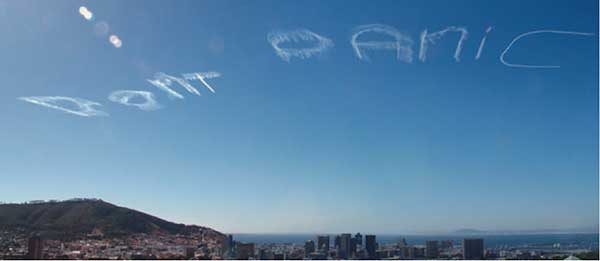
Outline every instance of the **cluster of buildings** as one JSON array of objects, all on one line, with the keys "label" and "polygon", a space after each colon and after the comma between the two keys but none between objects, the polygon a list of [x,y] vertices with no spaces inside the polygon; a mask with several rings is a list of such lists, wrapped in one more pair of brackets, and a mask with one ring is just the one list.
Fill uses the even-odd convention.
[{"label": "cluster of buildings", "polygon": [[574,244],[566,246],[556,243],[550,245],[498,246],[491,248],[485,248],[483,238],[465,238],[461,240],[427,240],[419,245],[409,245],[405,239],[383,244],[378,243],[376,235],[366,235],[345,233],[338,235],[317,235],[314,240],[308,240],[303,243],[271,243],[259,244],[235,241],[232,235],[216,237],[201,234],[179,235],[157,234],[135,234],[123,237],[107,238],[100,233],[94,232],[81,239],[65,241],[44,239],[38,236],[29,236],[21,231],[0,231],[0,260],[9,259],[173,259],[226,259],[249,260],[255,259],[266,260],[315,260],[338,259],[380,259],[387,260],[410,259],[563,259],[595,249],[584,249],[582,245]]},{"label": "cluster of buildings", "polygon": [[203,236],[199,234],[185,235],[177,235],[135,234],[123,237],[113,237],[107,238],[95,235],[75,240],[56,240],[44,239],[37,236],[26,237],[19,235],[12,235],[8,233],[0,233],[0,259],[113,259],[117,260],[128,259],[222,259],[222,239]]},{"label": "cluster of buildings", "polygon": [[407,244],[406,240],[402,239],[397,243],[385,245],[380,245],[377,241],[376,235],[368,235],[344,233],[336,236],[324,235],[318,235],[315,240],[307,240],[303,246],[295,244],[267,244],[257,245],[253,243],[244,243],[233,240],[233,236],[229,235],[224,245],[223,258],[228,259],[268,259],[280,260],[287,259],[312,259],[316,260],[329,259],[434,259],[438,258],[449,259],[453,258],[460,259],[485,259],[484,248],[484,241],[480,238],[463,238],[460,249],[456,248],[451,240],[444,241],[432,240],[425,241],[425,245],[412,246]]},{"label": "cluster of buildings", "polygon": [[568,246],[562,246],[558,243],[548,245],[530,244],[508,246],[503,245],[486,248],[483,238],[464,238],[460,240],[427,240],[419,245],[409,245],[404,237],[396,242],[381,244],[377,241],[376,235],[368,235],[343,233],[338,235],[317,235],[314,240],[308,240],[303,243],[269,243],[265,244],[245,243],[233,240],[233,236],[229,235],[223,246],[223,259],[237,259],[246,260],[250,259],[269,260],[314,260],[337,259],[381,259],[386,260],[419,259],[425,260],[438,259],[498,259],[502,260],[509,259],[574,259],[576,255],[598,250],[584,245],[572,244]]}]

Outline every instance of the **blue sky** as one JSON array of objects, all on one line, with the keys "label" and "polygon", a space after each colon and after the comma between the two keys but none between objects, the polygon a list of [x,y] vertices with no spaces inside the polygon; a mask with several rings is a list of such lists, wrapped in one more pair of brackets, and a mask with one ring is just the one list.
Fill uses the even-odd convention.
[{"label": "blue sky", "polygon": [[[370,233],[411,233],[448,231],[464,228],[487,229],[577,229],[598,227],[598,5],[597,1],[452,1],[452,7],[445,1],[59,1],[54,2],[0,1],[0,72],[3,84],[0,100],[0,200],[5,201],[82,197],[95,197],[175,221],[209,226],[225,232],[283,233],[360,231]],[[357,58],[350,41],[356,27],[371,24],[389,25],[414,41],[412,63],[397,60],[393,50],[369,50],[370,62]],[[332,40],[333,46],[309,58],[282,61],[266,38],[271,31],[305,29]],[[191,82],[203,95],[198,97],[178,87],[174,88],[186,98],[176,99],[147,82],[159,71],[171,75],[216,71],[223,76],[207,80],[216,91],[212,94],[197,81]],[[82,117],[17,99],[32,96],[75,97],[97,102],[109,116]],[[426,62],[418,59],[421,31],[435,32],[450,26],[462,26],[469,31],[458,63],[452,58],[460,35],[449,33],[429,48]],[[109,101],[109,94],[120,89],[152,92],[162,109],[147,111]],[[503,65],[498,56],[520,34],[542,29],[595,33],[593,37],[551,34],[534,34],[515,43],[505,58],[516,63],[561,65],[559,69],[516,68]],[[374,33],[361,35],[363,41],[390,41],[389,35]],[[479,60],[474,59],[487,27],[492,26]],[[95,16],[88,22],[77,10],[85,5]],[[285,48],[307,48],[312,43],[285,43]],[[123,42],[117,49],[107,39],[113,33]],[[108,31],[97,30],[97,23],[108,24]]]}]

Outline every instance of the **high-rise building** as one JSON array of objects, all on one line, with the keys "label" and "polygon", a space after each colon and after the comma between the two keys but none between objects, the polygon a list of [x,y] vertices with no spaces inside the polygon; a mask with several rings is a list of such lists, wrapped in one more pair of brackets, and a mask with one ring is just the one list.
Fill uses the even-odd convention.
[{"label": "high-rise building", "polygon": [[336,248],[336,250],[339,249],[341,241],[341,237],[340,235],[336,235],[334,239],[334,248]]},{"label": "high-rise building", "polygon": [[412,255],[412,253],[410,249],[412,248],[408,246],[403,246],[401,247],[400,248],[400,256],[405,259],[412,259],[411,253]]},{"label": "high-rise building", "polygon": [[482,238],[465,238],[462,243],[463,259],[483,259],[484,255],[484,243]]},{"label": "high-rise building", "polygon": [[43,257],[43,244],[42,239],[38,236],[34,236],[28,239],[28,251],[27,258],[30,259],[42,259]]},{"label": "high-rise building", "polygon": [[439,254],[439,242],[436,240],[426,240],[425,245],[425,257],[430,259],[437,258]]},{"label": "high-rise building", "polygon": [[440,249],[449,249],[453,248],[453,244],[452,240],[444,240],[440,242]]},{"label": "high-rise building", "polygon": [[354,238],[356,245],[361,246],[363,245],[363,237],[360,233],[356,233],[358,234],[355,234]]},{"label": "high-rise building", "polygon": [[255,244],[253,243],[243,243],[239,242],[236,244],[238,259],[246,260],[250,258],[254,258],[255,252]]},{"label": "high-rise building", "polygon": [[373,258],[377,258],[376,253],[377,247],[376,236],[374,235],[366,235],[365,238],[365,248],[367,253],[367,257],[372,259]]},{"label": "high-rise building", "polygon": [[223,256],[226,258],[224,259],[229,259],[233,258],[234,242],[233,237],[230,233],[225,239],[224,243],[223,244]]},{"label": "high-rise building", "polygon": [[400,247],[400,248],[408,246],[407,242],[406,242],[405,238],[402,238],[398,243],[398,247]]},{"label": "high-rise building", "polygon": [[305,248],[305,256],[307,256],[312,253],[315,252],[315,242],[312,240],[307,240],[305,243],[304,250]]},{"label": "high-rise building", "polygon": [[407,254],[408,255],[404,256],[410,259],[414,259],[416,258],[418,253],[417,248],[413,246],[409,246],[408,248],[407,246]]},{"label": "high-rise building", "polygon": [[340,245],[338,251],[338,257],[341,258],[349,258],[351,255],[351,240],[352,236],[348,233],[345,233],[340,235]]},{"label": "high-rise building", "polygon": [[317,237],[317,247],[319,251],[326,253],[329,251],[330,247],[330,237],[327,235],[321,235]]},{"label": "high-rise building", "polygon": [[349,254],[350,253],[349,257],[354,257],[357,251],[357,242],[355,238],[353,236],[350,240],[350,250]]}]

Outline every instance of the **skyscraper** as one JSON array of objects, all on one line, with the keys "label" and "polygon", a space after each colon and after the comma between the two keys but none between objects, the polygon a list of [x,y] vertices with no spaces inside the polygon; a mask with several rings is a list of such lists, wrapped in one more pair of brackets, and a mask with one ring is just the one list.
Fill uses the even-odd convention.
[{"label": "skyscraper", "polygon": [[358,234],[355,234],[354,239],[357,246],[362,246],[363,244],[363,237],[360,233],[356,233]]},{"label": "skyscraper", "polygon": [[353,257],[354,257],[357,251],[357,242],[355,238],[353,236],[350,240],[350,255],[348,256]]},{"label": "skyscraper", "polygon": [[376,253],[377,248],[376,237],[375,235],[366,235],[365,238],[365,246],[367,254],[367,257],[373,259],[373,258],[377,258]]},{"label": "skyscraper", "polygon": [[319,251],[326,253],[329,251],[330,247],[330,237],[327,235],[321,235],[317,237],[317,247]]},{"label": "skyscraper", "polygon": [[402,238],[398,243],[398,247],[404,247],[408,246],[407,242],[406,242],[405,238]]},{"label": "skyscraper", "polygon": [[43,258],[43,254],[42,252],[43,248],[43,244],[42,239],[38,236],[34,236],[30,238],[29,237],[28,246],[28,251],[27,258],[30,259],[41,259]]},{"label": "skyscraper", "polygon": [[225,239],[224,243],[223,244],[223,254],[226,259],[234,258],[233,257],[234,244],[233,237],[230,233]]},{"label": "skyscraper", "polygon": [[482,238],[465,238],[462,243],[463,259],[482,259],[484,256],[484,243]]},{"label": "skyscraper", "polygon": [[305,256],[307,256],[312,253],[315,252],[315,242],[312,240],[307,240],[305,243]]},{"label": "skyscraper", "polygon": [[340,235],[336,235],[334,239],[334,248],[336,248],[336,250],[339,249],[341,240],[341,236]]},{"label": "skyscraper", "polygon": [[427,240],[425,246],[426,244],[425,253],[425,257],[430,259],[437,258],[439,254],[438,243],[438,241],[436,240]]},{"label": "skyscraper", "polygon": [[440,249],[449,249],[453,248],[453,244],[452,240],[444,240],[440,242]]},{"label": "skyscraper", "polygon": [[340,239],[340,244],[338,252],[338,257],[341,258],[347,258],[351,256],[351,234],[347,233],[343,233],[345,234],[341,234]]},{"label": "skyscraper", "polygon": [[412,252],[411,249],[412,247],[407,246],[403,246],[401,247],[400,248],[400,256],[405,259],[412,259],[412,255],[411,257]]}]

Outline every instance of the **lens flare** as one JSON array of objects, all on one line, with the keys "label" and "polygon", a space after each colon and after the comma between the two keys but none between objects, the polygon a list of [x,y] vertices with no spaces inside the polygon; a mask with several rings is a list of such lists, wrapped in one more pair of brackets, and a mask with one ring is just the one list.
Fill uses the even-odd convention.
[{"label": "lens flare", "polygon": [[93,18],[93,13],[90,11],[89,11],[87,7],[83,6],[82,5],[79,9],[80,16],[81,14],[85,19],[89,21],[90,20]]},{"label": "lens flare", "polygon": [[109,42],[116,48],[120,48],[122,46],[122,42],[119,38],[119,37],[115,35],[111,35],[109,38]]}]

